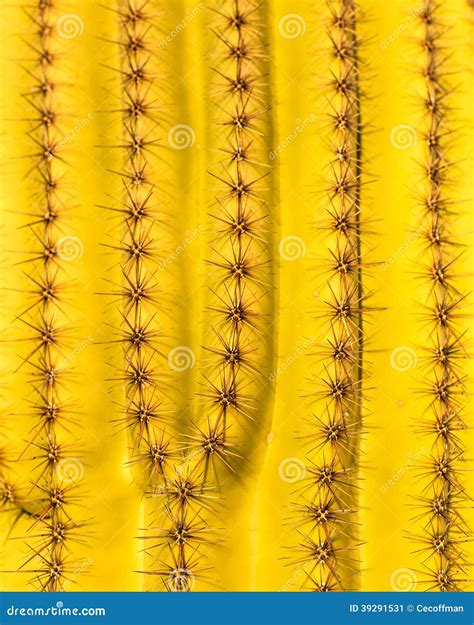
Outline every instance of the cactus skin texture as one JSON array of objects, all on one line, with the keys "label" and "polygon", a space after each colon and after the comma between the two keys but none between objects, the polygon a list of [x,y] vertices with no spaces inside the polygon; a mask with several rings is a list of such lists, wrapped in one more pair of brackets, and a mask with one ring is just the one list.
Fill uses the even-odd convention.
[{"label": "cactus skin texture", "polygon": [[14,536],[24,542],[27,552],[17,571],[28,575],[28,583],[39,590],[54,591],[63,590],[70,580],[69,575],[75,565],[73,544],[81,536],[87,536],[86,525],[77,506],[80,499],[76,482],[82,467],[81,461],[80,440],[77,434],[78,420],[71,405],[70,393],[71,333],[67,323],[70,318],[65,300],[66,282],[72,277],[66,266],[79,255],[80,241],[70,232],[67,221],[69,199],[66,191],[68,168],[62,149],[65,142],[63,105],[64,74],[61,70],[61,42],[54,26],[58,16],[54,2],[41,0],[27,13],[34,33],[30,47],[33,58],[27,72],[28,86],[24,96],[30,111],[27,134],[31,147],[27,154],[28,166],[26,176],[33,181],[34,189],[28,206],[22,213],[27,222],[23,225],[29,235],[29,247],[19,264],[24,268],[22,290],[25,306],[16,319],[26,329],[26,336],[19,339],[19,345],[27,344],[14,375],[26,377],[23,390],[31,425],[26,436],[27,444],[16,460],[20,473],[25,475],[21,496],[15,499],[15,492],[9,483],[4,486],[6,503],[17,505],[17,520],[24,516],[27,520],[28,528],[25,535]]},{"label": "cactus skin texture", "polygon": [[415,537],[423,568],[423,585],[441,591],[458,591],[465,588],[469,574],[469,563],[465,551],[465,545],[469,540],[469,528],[464,518],[464,509],[469,503],[463,476],[466,470],[465,449],[462,433],[466,428],[464,417],[466,410],[466,377],[464,363],[468,355],[465,343],[465,331],[460,321],[466,306],[466,294],[459,282],[458,275],[461,256],[459,234],[456,230],[456,210],[450,200],[451,164],[450,145],[452,138],[450,103],[454,95],[450,86],[450,58],[442,42],[446,28],[437,3],[429,1],[420,16],[423,29],[421,44],[424,57],[422,72],[425,84],[423,140],[425,149],[423,168],[425,192],[422,198],[423,217],[419,231],[423,247],[420,264],[423,269],[420,277],[427,283],[423,319],[429,347],[424,349],[424,378],[422,392],[429,402],[422,419],[422,430],[433,438],[429,457],[419,469],[422,487],[421,503],[426,509],[423,514],[423,534]]},{"label": "cactus skin texture", "polygon": [[473,548],[470,476],[472,408],[467,390],[472,371],[470,351],[469,281],[472,246],[468,245],[472,127],[466,122],[469,106],[468,42],[472,36],[472,8],[466,0],[428,1],[416,7],[404,0],[382,3],[356,0],[115,0],[104,6],[96,0],[38,0],[0,6],[1,71],[9,88],[0,93],[1,128],[0,215],[2,304],[0,460],[2,589],[49,591],[234,591],[471,590]]},{"label": "cactus skin texture", "polygon": [[343,1],[331,3],[328,33],[332,46],[330,70],[332,75],[330,86],[332,92],[330,117],[332,158],[327,210],[331,238],[327,261],[331,266],[327,289],[327,298],[318,320],[328,321],[329,328],[321,357],[322,369],[315,384],[316,410],[312,417],[314,432],[309,437],[308,467],[300,510],[304,513],[299,563],[304,563],[305,573],[303,584],[319,591],[355,589],[357,567],[357,534],[354,530],[354,516],[357,511],[358,450],[361,427],[363,394],[363,322],[366,307],[362,277],[361,223],[364,210],[362,199],[362,109],[360,79],[360,47],[358,35],[358,10],[355,2]]},{"label": "cactus skin texture", "polygon": [[168,368],[159,339],[163,334],[159,325],[163,315],[163,287],[158,278],[162,274],[156,270],[165,250],[157,235],[163,215],[158,194],[160,180],[156,173],[158,133],[157,110],[161,95],[156,83],[158,70],[153,57],[153,46],[157,17],[151,2],[128,0],[117,8],[121,65],[119,69],[122,127],[123,171],[118,173],[123,183],[122,206],[114,209],[121,216],[123,234],[120,244],[109,246],[120,253],[121,284],[114,294],[120,301],[120,324],[114,341],[123,347],[123,370],[119,368],[115,380],[125,387],[125,403],[122,416],[115,424],[130,431],[129,456],[127,466],[131,468],[136,483],[149,502],[146,530],[142,537],[148,557],[144,574],[158,577],[159,583],[152,588],[188,592],[197,573],[194,569],[195,559],[188,552],[195,553],[202,531],[199,514],[199,503],[204,496],[195,481],[195,474],[183,469],[181,448],[173,422],[176,411],[170,407],[165,372]]}]

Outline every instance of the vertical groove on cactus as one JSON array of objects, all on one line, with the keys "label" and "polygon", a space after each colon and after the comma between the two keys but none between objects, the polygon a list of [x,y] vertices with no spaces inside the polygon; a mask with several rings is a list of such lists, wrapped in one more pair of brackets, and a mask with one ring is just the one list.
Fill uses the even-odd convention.
[{"label": "vertical groove on cactus", "polygon": [[[34,178],[36,189],[33,198],[33,209],[27,213],[30,220],[26,225],[31,232],[32,248],[23,262],[28,269],[29,285],[24,289],[31,302],[17,317],[28,333],[24,340],[28,346],[19,368],[29,370],[28,399],[34,420],[27,446],[19,460],[28,463],[31,485],[22,499],[22,509],[32,521],[24,540],[29,553],[18,570],[31,575],[30,584],[44,591],[60,591],[68,584],[75,542],[85,523],[76,520],[78,496],[76,481],[83,468],[77,449],[77,436],[70,426],[75,425],[68,399],[69,360],[67,352],[69,331],[65,324],[64,283],[71,277],[65,266],[81,243],[76,237],[65,235],[63,228],[67,197],[64,189],[68,168],[62,152],[63,143],[61,97],[63,83],[60,79],[60,42],[55,26],[58,17],[56,4],[50,0],[39,0],[29,16],[31,25],[36,29],[31,47],[35,54],[34,67],[27,73],[34,84],[25,97],[31,108],[32,115],[28,134],[35,146],[30,156],[32,164],[27,175]],[[7,486],[11,502],[14,498],[13,491]],[[75,441],[68,444],[67,436]]]},{"label": "vertical groove on cactus", "polygon": [[[210,269],[212,302],[209,307],[210,323],[205,352],[204,390],[200,397],[205,408],[193,424],[192,432],[182,436],[183,459],[166,485],[168,526],[160,528],[154,537],[156,548],[165,544],[171,554],[171,563],[155,572],[167,579],[165,584],[170,590],[186,591],[192,589],[196,580],[210,569],[209,553],[221,540],[212,526],[220,496],[221,481],[225,475],[236,474],[235,463],[241,459],[236,446],[229,438],[245,433],[245,422],[258,420],[259,405],[253,394],[259,376],[257,366],[264,359],[253,356],[260,338],[261,300],[265,298],[267,290],[265,220],[265,190],[261,184],[269,169],[263,162],[265,151],[258,145],[264,132],[264,118],[267,108],[262,102],[262,77],[259,65],[265,57],[259,38],[261,27],[258,17],[262,5],[248,0],[226,0],[217,12],[215,32],[219,42],[218,52],[221,64],[216,70],[220,82],[215,95],[220,120],[217,127],[223,131],[216,146],[224,155],[217,172],[211,172],[219,187],[219,195],[211,216],[213,225],[212,257],[207,260]],[[217,580],[213,577],[208,580],[214,584]]]},{"label": "vertical groove on cactus", "polygon": [[421,43],[424,56],[423,76],[425,87],[423,104],[424,122],[423,136],[425,149],[423,210],[422,223],[419,231],[423,246],[422,261],[424,268],[422,276],[428,283],[424,304],[431,346],[426,351],[426,374],[422,392],[429,400],[421,431],[433,435],[430,459],[420,468],[423,487],[421,498],[425,511],[422,515],[423,535],[414,537],[423,546],[416,551],[422,556],[423,581],[431,589],[441,591],[461,591],[466,582],[468,564],[463,544],[469,541],[469,532],[462,515],[463,502],[467,497],[463,484],[464,447],[460,433],[466,427],[463,418],[466,388],[462,360],[468,356],[464,346],[465,333],[460,323],[466,295],[459,288],[456,277],[460,254],[453,230],[456,217],[448,196],[451,166],[449,153],[450,129],[450,98],[449,74],[453,72],[449,64],[450,56],[443,41],[447,29],[439,14],[440,3],[430,0],[421,14],[423,33]]},{"label": "vertical groove on cactus", "polygon": [[329,3],[330,17],[328,32],[331,48],[330,144],[333,156],[330,163],[331,179],[328,192],[328,205],[329,254],[326,261],[330,275],[326,287],[327,298],[320,316],[328,321],[325,347],[321,347],[322,370],[316,381],[317,390],[311,392],[316,402],[316,412],[313,416],[313,431],[309,438],[308,477],[302,491],[303,501],[297,507],[301,520],[301,541],[295,563],[304,565],[305,575],[302,588],[319,591],[351,590],[357,588],[358,562],[358,534],[354,516],[357,510],[357,489],[364,375],[363,364],[363,322],[367,309],[365,305],[366,297],[362,282],[362,125],[362,108],[360,82],[360,53],[357,33],[358,11],[356,3],[350,0],[336,0]]}]

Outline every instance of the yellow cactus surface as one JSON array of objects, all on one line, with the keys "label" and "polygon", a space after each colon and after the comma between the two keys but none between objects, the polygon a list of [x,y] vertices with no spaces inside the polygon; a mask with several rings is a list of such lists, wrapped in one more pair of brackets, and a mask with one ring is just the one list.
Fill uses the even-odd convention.
[{"label": "yellow cactus surface", "polygon": [[472,590],[471,424],[470,375],[472,184],[472,9],[467,1],[269,0],[35,0],[1,4],[1,176],[2,298],[0,485],[2,490],[0,586],[5,590],[156,591],[309,591]]}]

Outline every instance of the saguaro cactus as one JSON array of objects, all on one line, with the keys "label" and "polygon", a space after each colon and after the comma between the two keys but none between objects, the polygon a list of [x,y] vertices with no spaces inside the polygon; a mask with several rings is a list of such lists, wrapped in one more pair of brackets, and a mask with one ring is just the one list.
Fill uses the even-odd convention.
[{"label": "saguaro cactus", "polygon": [[422,393],[428,398],[428,408],[422,419],[417,420],[418,427],[433,438],[430,457],[420,469],[422,488],[420,503],[423,509],[423,535],[417,537],[422,558],[424,580],[428,587],[444,591],[460,590],[466,584],[467,566],[464,544],[469,541],[469,533],[463,517],[463,511],[466,492],[462,476],[465,464],[465,448],[461,432],[467,428],[464,419],[466,396],[466,380],[463,363],[468,355],[465,346],[465,331],[460,322],[466,303],[466,295],[457,278],[458,265],[462,253],[454,223],[456,211],[449,199],[450,174],[452,169],[449,145],[451,138],[450,110],[449,55],[441,42],[446,28],[435,2],[427,2],[420,16],[423,28],[421,47],[424,57],[422,72],[425,83],[425,92],[422,104],[424,113],[423,139],[425,144],[425,160],[423,164],[424,186],[422,201],[423,218],[418,233],[423,244],[421,277],[428,282],[424,303],[424,326],[429,325],[424,351],[425,367]]},{"label": "saguaro cactus", "polygon": [[364,0],[115,0],[104,6],[96,0],[38,0],[0,6],[2,74],[8,87],[0,93],[2,166],[1,174],[2,302],[0,485],[2,493],[2,585],[12,590],[273,590],[296,591],[403,590],[462,591],[470,588],[472,550],[468,459],[473,455],[469,433],[469,265],[473,252],[467,241],[471,126],[464,120],[469,109],[466,51],[472,27],[472,9],[465,0],[375,3]]},{"label": "saguaro cactus", "polygon": [[[72,351],[70,331],[67,327],[67,281],[72,277],[66,266],[80,255],[81,241],[66,228],[69,200],[67,190],[68,164],[63,155],[63,147],[66,143],[64,101],[65,77],[61,67],[61,42],[59,16],[53,3],[41,0],[28,14],[35,33],[31,47],[32,60],[27,69],[28,88],[24,94],[30,111],[27,133],[31,147],[27,155],[29,164],[27,175],[34,187],[29,206],[19,212],[25,216],[29,247],[19,262],[24,268],[25,277],[21,290],[25,308],[18,313],[17,321],[27,329],[27,335],[19,340],[19,346],[24,341],[27,345],[14,376],[27,375],[26,384],[22,382],[22,390],[28,405],[28,415],[32,421],[26,436],[27,443],[16,462],[24,479],[22,495],[18,501],[19,515],[27,518],[28,528],[24,538],[27,548],[26,557],[17,570],[30,575],[29,582],[43,590],[61,590],[66,582],[73,563],[70,556],[71,545],[86,531],[78,506],[76,479],[82,470],[76,420],[70,397]],[[11,494],[6,499],[11,503],[15,503]]]},{"label": "saguaro cactus", "polygon": [[328,227],[331,235],[328,260],[330,267],[326,302],[319,320],[329,320],[329,328],[322,354],[322,371],[314,395],[318,401],[313,420],[313,434],[308,436],[310,450],[307,483],[304,488],[304,502],[301,506],[304,522],[301,562],[306,562],[306,582],[321,591],[349,588],[356,584],[357,556],[357,534],[354,530],[354,516],[357,511],[357,489],[359,462],[359,439],[361,432],[363,403],[363,352],[365,296],[362,281],[362,221],[363,217],[362,190],[363,141],[358,11],[355,2],[342,1],[332,3],[328,34],[332,46],[329,66],[331,97],[331,178],[328,195]]}]

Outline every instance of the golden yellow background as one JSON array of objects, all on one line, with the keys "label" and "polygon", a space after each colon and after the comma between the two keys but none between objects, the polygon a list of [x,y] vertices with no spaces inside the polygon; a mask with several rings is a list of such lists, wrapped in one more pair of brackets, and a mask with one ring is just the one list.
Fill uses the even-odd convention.
[{"label": "golden yellow background", "polygon": [[[266,413],[252,442],[250,471],[225,483],[225,503],[217,524],[224,529],[225,542],[217,548],[210,580],[196,583],[196,590],[299,590],[301,572],[297,565],[288,565],[289,548],[299,541],[290,511],[297,487],[282,480],[278,469],[286,458],[304,458],[303,442],[296,436],[308,427],[310,375],[319,364],[313,354],[321,341],[317,316],[319,291],[324,281],[324,234],[316,223],[328,178],[326,36],[327,7],[324,1],[266,0],[273,150],[304,125],[272,162],[271,223],[275,288],[272,321],[274,353],[271,367],[283,369],[269,389]],[[411,497],[417,492],[416,463],[431,446],[430,438],[418,435],[415,426],[425,406],[416,391],[423,370],[396,371],[390,364],[390,352],[400,346],[419,347],[420,282],[416,276],[417,246],[412,237],[420,216],[416,195],[421,179],[422,141],[407,150],[396,149],[389,139],[393,128],[404,123],[417,128],[421,119],[419,65],[422,61],[415,41],[420,28],[416,19],[406,19],[418,7],[405,0],[382,2],[362,0],[363,86],[366,96],[363,115],[367,127],[363,219],[375,231],[364,243],[370,262],[389,264],[372,266],[365,277],[376,311],[368,327],[370,372],[366,404],[361,503],[360,590],[392,590],[391,577],[398,569],[420,570],[420,558],[407,534],[417,532]],[[66,130],[86,121],[65,146],[70,233],[80,238],[84,254],[67,268],[71,279],[68,312],[74,330],[69,349],[92,337],[73,360],[74,375],[68,389],[80,426],[76,443],[83,460],[81,515],[92,520],[83,544],[72,546],[77,563],[70,590],[138,591],[158,585],[137,572],[144,569],[143,541],[139,537],[145,522],[143,497],[126,464],[128,449],[127,434],[114,426],[122,391],[110,378],[121,353],[117,346],[103,344],[112,338],[109,324],[118,323],[116,306],[100,294],[108,289],[106,280],[119,281],[118,260],[107,246],[117,242],[116,222],[104,207],[119,190],[120,151],[110,147],[121,142],[119,88],[116,14],[91,0],[60,4],[59,11],[79,15],[85,28],[80,36],[59,42]],[[214,135],[215,104],[210,86],[217,59],[210,0],[206,4],[156,57],[160,98],[157,114],[160,143],[156,183],[163,212],[163,248],[173,251],[189,233],[198,232],[159,285],[163,293],[163,353],[178,345],[189,346],[197,356],[196,366],[184,372],[167,371],[168,402],[188,416],[198,413],[206,299],[208,226],[215,193],[209,170],[215,168]],[[16,314],[23,309],[24,266],[17,263],[32,242],[23,213],[34,211],[31,195],[36,184],[29,173],[32,144],[26,133],[31,108],[22,96],[30,88],[32,22],[20,3],[2,3],[1,10],[1,231],[2,241],[1,402],[2,445],[9,459],[8,473],[20,487],[27,479],[27,464],[17,460],[32,424],[26,415],[27,374],[15,371],[26,349]],[[452,156],[455,163],[450,197],[458,203],[455,230],[468,243],[472,233],[472,15],[466,0],[443,1],[441,11],[449,27],[446,37],[456,72],[452,128],[457,131]],[[13,512],[2,513],[1,570],[16,570],[27,552],[23,541],[11,537],[24,535],[28,524],[22,518],[9,535]],[[163,37],[200,4],[195,0],[153,0]],[[196,142],[186,150],[173,150],[167,143],[168,130],[179,123],[191,126]],[[287,236],[301,237],[307,253],[292,263],[278,254],[278,241]],[[296,12],[303,18],[306,32],[294,39],[283,38],[279,26],[282,16]],[[468,248],[457,268],[460,289],[468,292],[473,250]],[[1,573],[2,589],[27,590],[28,573]],[[472,439],[466,431],[462,437],[472,458]],[[382,43],[393,33],[398,33],[387,46]]]}]

